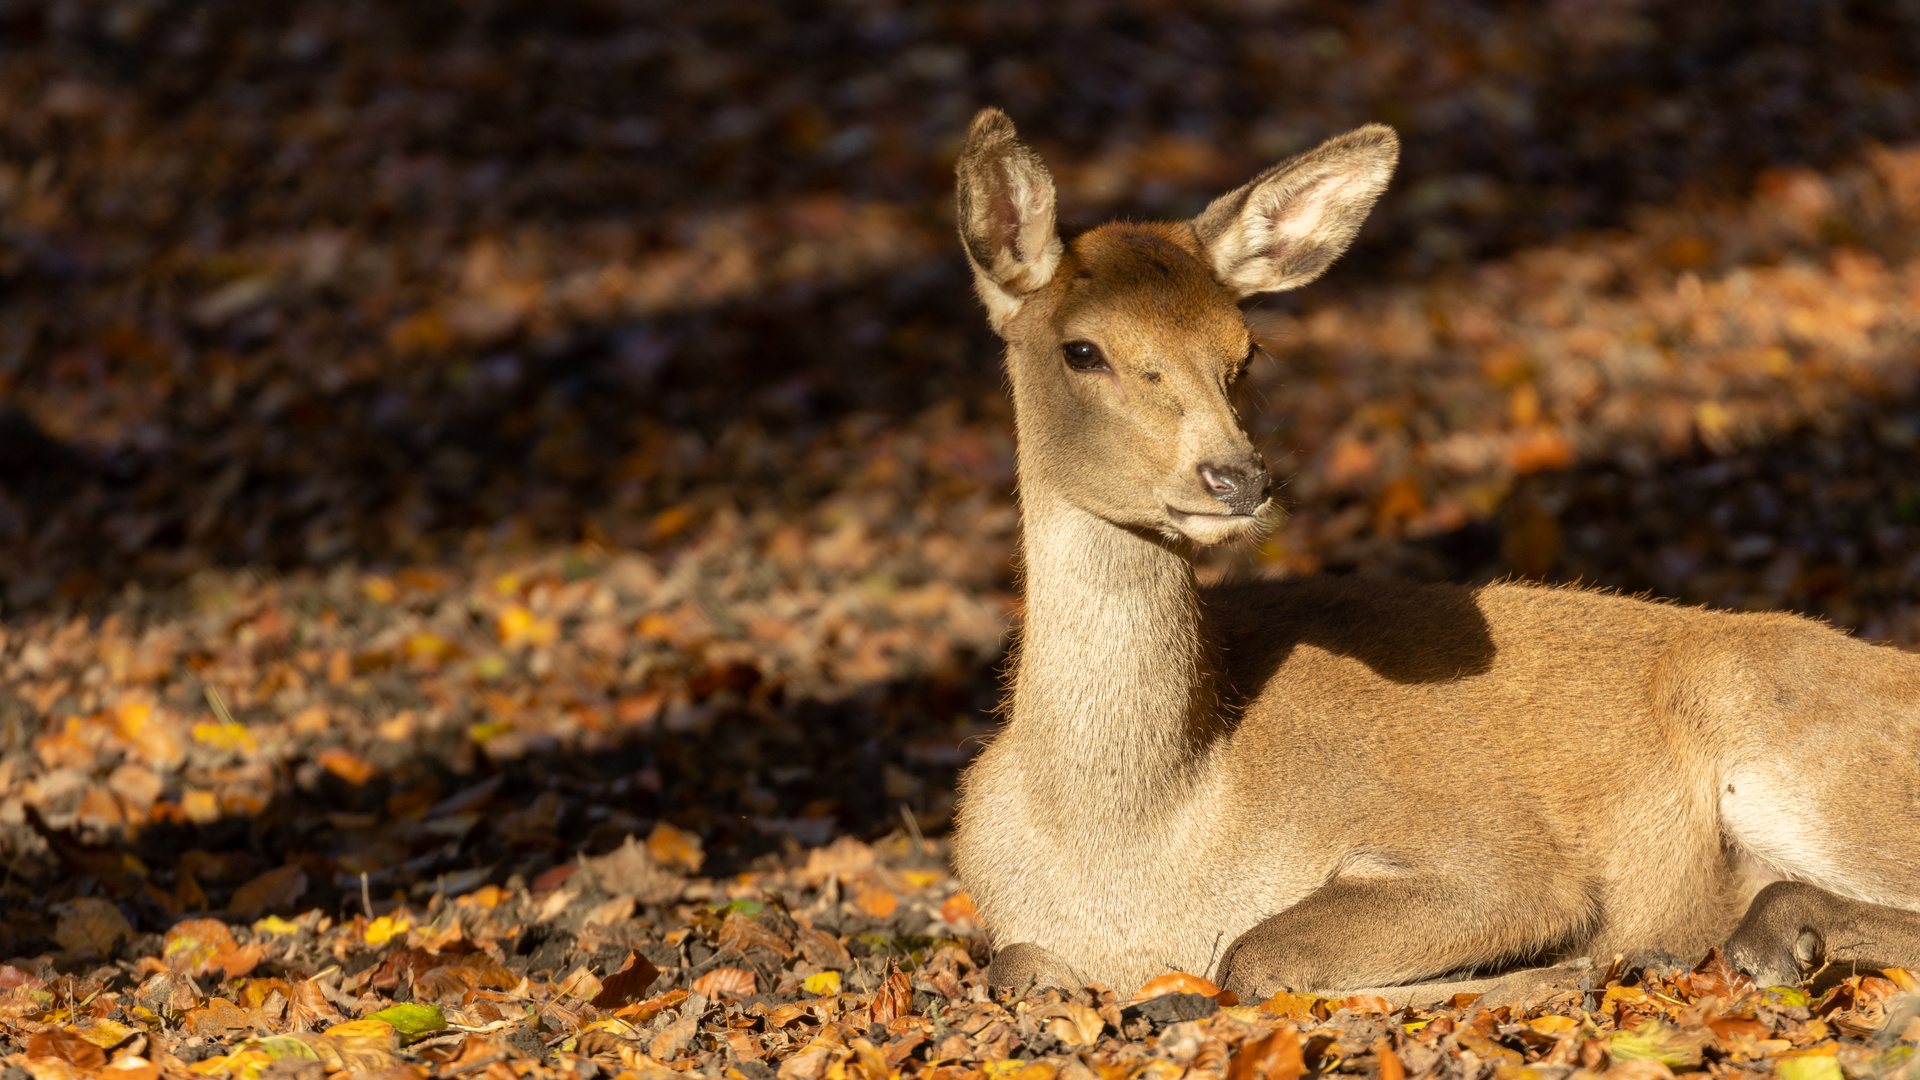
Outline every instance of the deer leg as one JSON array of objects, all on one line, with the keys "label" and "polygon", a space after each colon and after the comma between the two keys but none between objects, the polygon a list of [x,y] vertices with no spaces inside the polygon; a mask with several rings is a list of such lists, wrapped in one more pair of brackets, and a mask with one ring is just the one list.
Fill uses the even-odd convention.
[{"label": "deer leg", "polygon": [[1490,892],[1486,884],[1446,875],[1410,875],[1384,878],[1335,879],[1298,904],[1267,919],[1241,935],[1223,955],[1215,981],[1245,1001],[1258,1001],[1280,990],[1304,991],[1403,986],[1457,972],[1492,969],[1550,955],[1584,938],[1596,915],[1583,889],[1565,888],[1566,882],[1514,880],[1513,896]]},{"label": "deer leg", "polygon": [[1050,986],[1076,990],[1085,982],[1074,968],[1056,954],[1038,945],[1024,942],[1010,945],[995,951],[987,971],[988,986],[1023,988],[1031,986]]},{"label": "deer leg", "polygon": [[1730,962],[1753,977],[1761,986],[1792,985],[1823,967],[1843,965],[1849,970],[1900,967],[1920,968],[1920,913],[1848,898],[1799,882],[1774,882],[1756,894],[1742,922],[1724,948]]}]

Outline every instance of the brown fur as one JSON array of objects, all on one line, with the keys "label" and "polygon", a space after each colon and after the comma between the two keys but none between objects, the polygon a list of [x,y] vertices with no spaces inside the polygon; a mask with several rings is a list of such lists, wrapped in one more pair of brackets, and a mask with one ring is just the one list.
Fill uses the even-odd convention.
[{"label": "brown fur", "polygon": [[1102,226],[1063,246],[1053,234],[1052,179],[997,109],[976,119],[958,166],[962,236],[993,325],[1005,340],[1018,426],[1026,606],[1004,731],[965,775],[955,857],[996,945],[995,982],[1101,980],[1125,991],[1166,970],[1211,972],[1246,999],[1276,990],[1392,987],[1620,951],[1696,954],[1719,942],[1763,980],[1786,981],[1824,958],[1919,963],[1920,854],[1920,661],[1792,616],[1723,614],[1574,589],[1414,587],[1345,578],[1196,587],[1188,550],[1256,533],[1277,512],[1233,513],[1211,476],[1265,474],[1228,398],[1250,349],[1240,298],[1309,281],[1344,249],[1392,171],[1396,143],[1387,128],[1367,127],[1266,172],[1189,223]]}]

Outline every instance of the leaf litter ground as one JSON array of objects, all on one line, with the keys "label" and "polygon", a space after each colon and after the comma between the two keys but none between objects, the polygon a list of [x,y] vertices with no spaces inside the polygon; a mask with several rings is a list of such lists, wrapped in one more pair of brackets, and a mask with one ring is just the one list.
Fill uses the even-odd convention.
[{"label": "leaf litter ground", "polygon": [[1809,988],[1749,988],[1712,955],[1688,972],[1610,965],[1522,1009],[1393,1010],[1375,999],[1227,1002],[1199,978],[1170,976],[1143,1002],[1104,990],[986,993],[981,928],[943,858],[957,772],[991,730],[997,667],[1014,617],[1011,426],[988,341],[945,219],[953,138],[978,104],[1005,104],[1055,165],[1067,223],[1187,213],[1273,159],[1370,118],[1401,128],[1407,167],[1336,275],[1252,313],[1274,362],[1255,365],[1244,416],[1287,485],[1290,521],[1260,548],[1209,555],[1210,578],[1336,571],[1473,582],[1512,573],[1741,608],[1802,610],[1902,647],[1920,642],[1920,391],[1912,361],[1920,318],[1920,33],[1898,9],[1557,4],[1544,14],[1477,3],[1137,6],[1104,18],[975,0],[816,17],[789,5],[291,4],[271,19],[236,3],[0,5],[0,733],[2,1080],[352,1074],[984,1080],[1533,1076],[1775,1073],[1796,1080],[1907,1074],[1917,1028],[1908,972],[1828,972]]}]

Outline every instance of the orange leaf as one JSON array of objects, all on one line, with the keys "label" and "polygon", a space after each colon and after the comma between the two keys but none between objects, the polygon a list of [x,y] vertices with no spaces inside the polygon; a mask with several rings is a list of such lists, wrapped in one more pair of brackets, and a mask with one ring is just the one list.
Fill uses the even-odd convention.
[{"label": "orange leaf", "polygon": [[1390,1039],[1382,1038],[1375,1043],[1378,1066],[1378,1080],[1405,1080],[1406,1072],[1404,1065],[1393,1052]]},{"label": "orange leaf", "polygon": [[697,873],[704,860],[704,854],[699,837],[661,821],[651,832],[646,842],[648,852],[656,862],[689,875]]},{"label": "orange leaf", "polygon": [[862,880],[854,883],[855,906],[864,913],[877,920],[884,920],[890,918],[898,908],[898,897],[890,891]]},{"label": "orange leaf", "polygon": [[1220,988],[1206,979],[1184,972],[1173,972],[1153,978],[1143,985],[1133,1000],[1137,1003],[1168,994],[1175,993],[1201,994],[1210,997],[1217,997],[1221,992]]},{"label": "orange leaf", "polygon": [[614,1011],[613,1016],[643,1023],[650,1021],[665,1009],[676,1007],[688,997],[688,991],[683,989],[675,989],[647,1000],[622,1007]]},{"label": "orange leaf", "polygon": [[724,967],[714,969],[694,980],[691,992],[711,999],[721,997],[740,998],[756,993],[756,978],[753,972],[741,968]]},{"label": "orange leaf", "polygon": [[370,762],[346,749],[335,747],[321,752],[316,759],[318,764],[340,778],[356,786],[363,786],[376,776],[379,770]]},{"label": "orange leaf", "polygon": [[83,1070],[94,1070],[103,1067],[107,1061],[106,1052],[70,1029],[54,1029],[50,1028],[33,1034],[26,1041],[26,1057],[63,1061]]},{"label": "orange leaf", "polygon": [[943,921],[952,924],[960,924],[969,923],[977,917],[977,908],[966,891],[953,894],[940,907],[940,916]]},{"label": "orange leaf", "polygon": [[1306,1072],[1303,1050],[1296,1032],[1290,1028],[1280,1028],[1263,1038],[1245,1043],[1229,1062],[1225,1080],[1296,1080]]},{"label": "orange leaf", "polygon": [[237,945],[226,925],[218,919],[189,919],[177,924],[166,933],[162,956],[172,970],[192,974],[202,974],[215,963],[217,956],[235,951]]},{"label": "orange leaf", "polygon": [[1509,462],[1516,473],[1524,474],[1544,470],[1565,469],[1572,462],[1572,449],[1564,437],[1551,428],[1540,428],[1527,433],[1512,445],[1509,452]]},{"label": "orange leaf", "polygon": [[1310,995],[1292,993],[1282,991],[1276,993],[1258,1007],[1262,1010],[1279,1016],[1303,1020],[1313,1019],[1313,1006],[1319,999]]}]

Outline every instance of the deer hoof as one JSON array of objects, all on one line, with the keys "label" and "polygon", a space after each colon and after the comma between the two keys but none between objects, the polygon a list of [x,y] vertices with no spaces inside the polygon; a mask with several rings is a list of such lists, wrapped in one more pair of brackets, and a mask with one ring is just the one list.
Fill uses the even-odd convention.
[{"label": "deer hoof", "polygon": [[1033,943],[1018,943],[996,950],[988,967],[987,978],[989,986],[1022,989],[1034,986],[1074,989],[1083,984],[1074,969],[1057,955]]},{"label": "deer hoof", "polygon": [[1765,887],[1753,900],[1740,926],[1727,942],[1724,952],[1731,963],[1764,987],[1797,984],[1808,970],[1819,965],[1825,942],[1813,927],[1812,911],[1826,896],[1813,887],[1793,882],[1776,882]]},{"label": "deer hoof", "polygon": [[1300,963],[1296,948],[1286,935],[1263,923],[1245,933],[1228,948],[1216,969],[1218,986],[1235,994],[1242,1002],[1259,1002],[1279,991],[1309,989],[1308,983],[1297,976]]}]

